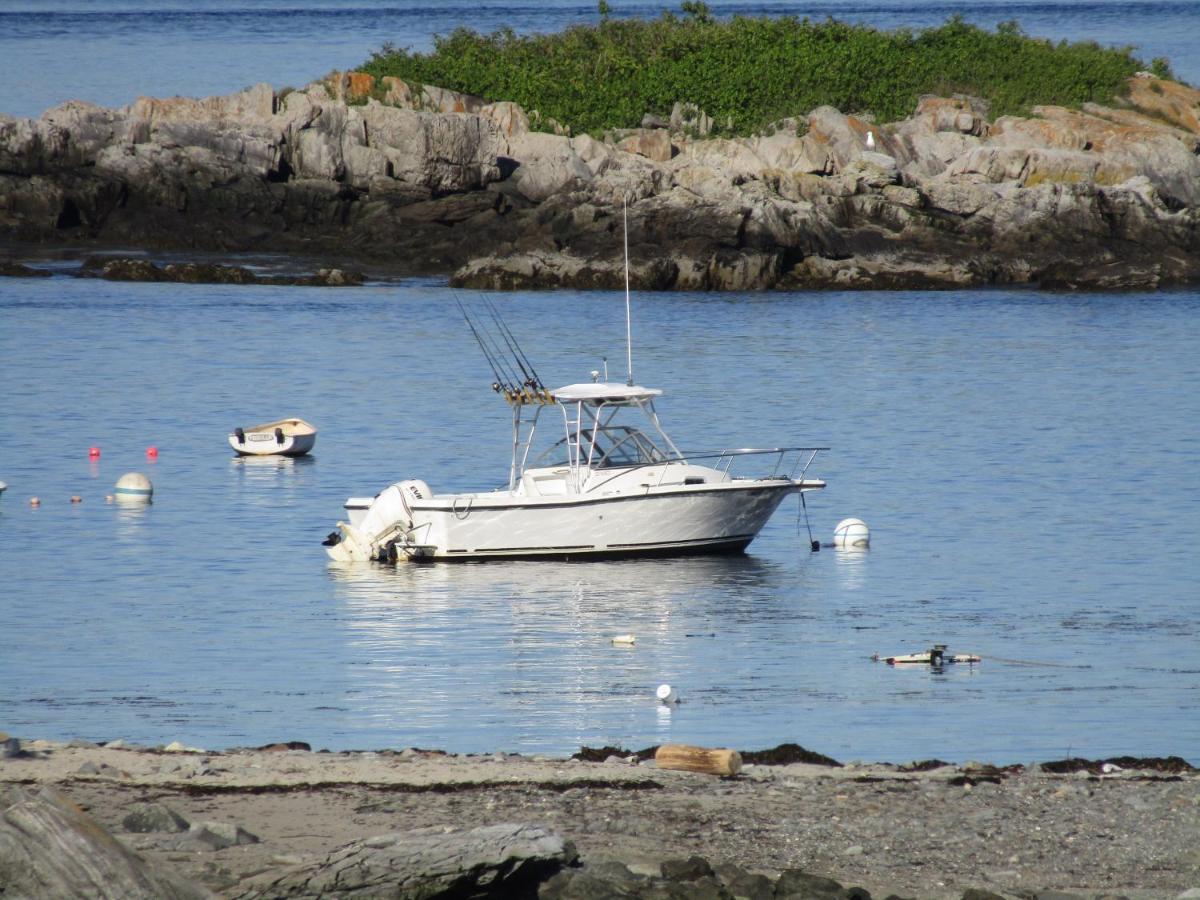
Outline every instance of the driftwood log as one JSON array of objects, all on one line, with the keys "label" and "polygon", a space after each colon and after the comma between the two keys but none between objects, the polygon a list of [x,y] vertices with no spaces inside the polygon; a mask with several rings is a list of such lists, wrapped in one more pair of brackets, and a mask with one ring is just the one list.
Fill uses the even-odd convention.
[{"label": "driftwood log", "polygon": [[655,760],[659,768],[688,771],[724,776],[736,775],[741,770],[742,762],[740,754],[736,750],[726,749],[709,749],[695,746],[679,744],[666,744],[659,747],[656,753]]}]

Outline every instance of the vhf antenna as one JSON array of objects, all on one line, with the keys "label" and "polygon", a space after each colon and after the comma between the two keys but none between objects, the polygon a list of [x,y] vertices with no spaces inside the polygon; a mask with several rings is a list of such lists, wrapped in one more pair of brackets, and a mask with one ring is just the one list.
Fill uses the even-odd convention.
[{"label": "vhf antenna", "polygon": [[628,234],[628,192],[623,197],[624,219],[624,252],[625,286],[626,323],[627,351],[627,386],[633,386],[632,365],[631,317],[629,259]]}]

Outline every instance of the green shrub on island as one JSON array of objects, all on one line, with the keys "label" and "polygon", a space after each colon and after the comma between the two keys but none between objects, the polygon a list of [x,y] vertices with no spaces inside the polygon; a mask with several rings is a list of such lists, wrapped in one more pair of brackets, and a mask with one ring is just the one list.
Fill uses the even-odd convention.
[{"label": "green shrub on island", "polygon": [[[1125,92],[1127,78],[1147,66],[1126,49],[1105,48],[1094,42],[1056,43],[1026,36],[1016,22],[1001,23],[994,32],[968,24],[956,15],[938,28],[887,31],[830,20],[818,23],[796,18],[739,17],[716,22],[703,2],[688,0],[683,17],[665,13],[657,20],[613,19],[604,7],[597,26],[576,26],[554,34],[517,35],[510,28],[486,35],[464,28],[436,38],[432,52],[420,54],[386,44],[360,69],[379,78],[389,76],[477,95],[493,101],[510,100],[569,126],[576,133],[637,126],[648,111],[665,117],[677,101],[696,103],[715,120],[717,134],[749,134],[788,116],[802,116],[821,104],[890,122],[911,115],[921,94],[967,93],[987,99],[993,115],[1020,114],[1036,103],[1077,106],[1090,101],[1104,103]],[[1151,64],[1157,75],[1170,76],[1165,59]]]}]

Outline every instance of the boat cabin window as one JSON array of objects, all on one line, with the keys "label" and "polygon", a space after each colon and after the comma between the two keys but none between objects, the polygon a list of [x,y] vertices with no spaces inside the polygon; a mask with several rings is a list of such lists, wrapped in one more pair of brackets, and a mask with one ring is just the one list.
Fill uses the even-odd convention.
[{"label": "boat cabin window", "polygon": [[613,426],[599,430],[591,459],[594,468],[622,467],[649,464],[665,461],[666,457],[642,431],[626,426]]},{"label": "boat cabin window", "polygon": [[[591,452],[591,467],[596,468],[625,467],[650,464],[667,461],[667,457],[645,433],[629,426],[603,426],[595,431],[595,447],[592,447],[592,429],[585,429],[580,432],[580,449],[581,461],[586,464]],[[563,438],[539,457],[535,466],[564,466],[569,464],[566,446],[567,439]]]}]

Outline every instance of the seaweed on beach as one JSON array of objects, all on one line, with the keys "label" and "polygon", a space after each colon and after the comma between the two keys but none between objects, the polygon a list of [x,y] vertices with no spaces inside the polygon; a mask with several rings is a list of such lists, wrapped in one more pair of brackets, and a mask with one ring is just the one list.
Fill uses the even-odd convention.
[{"label": "seaweed on beach", "polygon": [[577,753],[573,754],[571,758],[587,762],[603,762],[613,756],[625,758],[636,756],[639,762],[645,760],[654,758],[659,746],[655,745],[638,751],[631,751],[619,747],[607,746],[599,748],[582,747]]},{"label": "seaweed on beach", "polygon": [[935,758],[921,761],[917,761],[907,765],[903,765],[899,767],[899,771],[904,772],[926,772],[945,767],[951,766],[952,764]]},{"label": "seaweed on beach", "polygon": [[842,767],[841,763],[831,758],[815,752],[810,751],[795,743],[783,743],[773,748],[759,751],[744,751],[740,754],[744,764],[769,765],[784,765],[799,763],[832,767]]},{"label": "seaweed on beach", "polygon": [[1110,774],[1113,769],[1105,770],[1106,765],[1121,770],[1149,770],[1173,774],[1193,773],[1199,770],[1179,756],[1161,757],[1139,757],[1123,756],[1100,760],[1072,757],[1060,760],[1042,763],[1041,770],[1053,774],[1068,774],[1085,771],[1093,775]]}]

